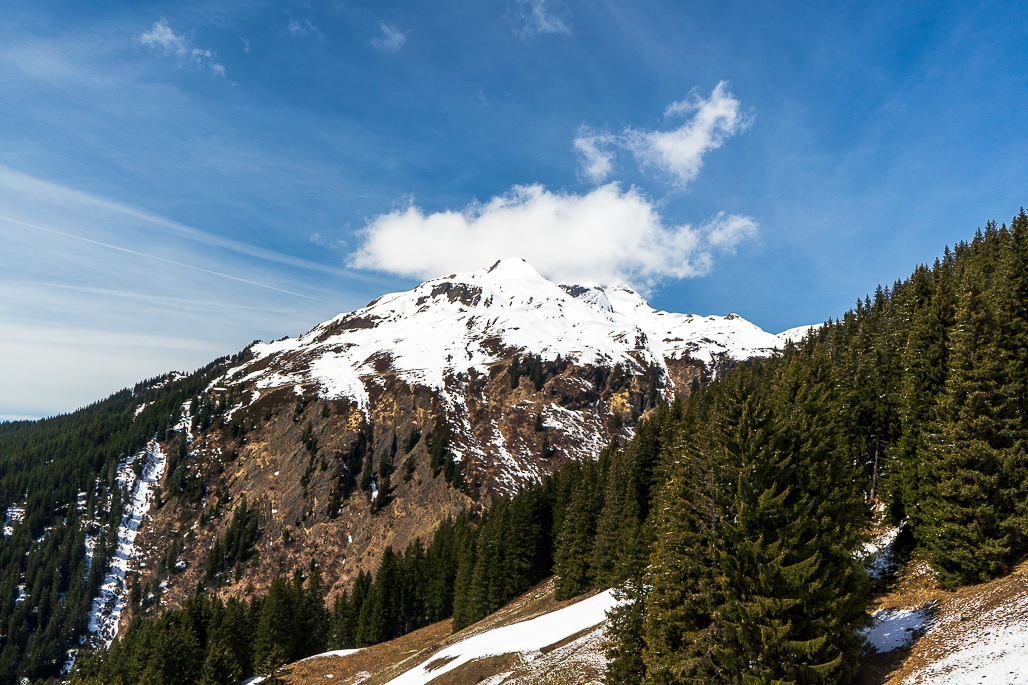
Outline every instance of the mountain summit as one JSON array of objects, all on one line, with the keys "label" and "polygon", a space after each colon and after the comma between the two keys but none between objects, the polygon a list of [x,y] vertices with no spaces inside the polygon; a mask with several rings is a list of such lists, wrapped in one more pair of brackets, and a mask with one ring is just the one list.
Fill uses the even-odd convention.
[{"label": "mountain summit", "polygon": [[609,287],[551,283],[522,259],[504,259],[485,269],[428,280],[410,291],[383,295],[356,312],[341,314],[297,338],[252,346],[253,359],[229,372],[225,380],[266,389],[289,384],[316,387],[328,398],[350,398],[368,408],[367,382],[388,373],[407,383],[445,392],[465,373],[486,373],[493,364],[510,361],[515,355],[535,355],[547,363],[559,360],[579,366],[624,366],[627,371],[641,373],[652,364],[659,369],[662,394],[672,394],[676,387],[667,363],[685,361],[700,363],[709,371],[726,362],[768,355],[790,338],[799,339],[808,327],[795,328],[778,335],[769,334],[739,316],[702,316],[654,311],[640,295],[626,286]]},{"label": "mountain summit", "polygon": [[[702,383],[721,366],[754,357],[768,356],[790,338],[799,339],[809,326],[773,335],[736,315],[704,316],[656,311],[631,288],[556,284],[544,278],[524,259],[502,259],[488,268],[426,281],[408,292],[385,294],[358,311],[338,315],[296,338],[251,346],[244,362],[225,374],[224,384],[252,390],[251,401],[262,394],[287,387],[298,395],[315,394],[324,399],[351,401],[368,422],[376,423],[377,404],[403,386],[408,393],[428,392],[436,398],[440,417],[454,429],[451,448],[460,462],[469,456],[488,472],[495,463],[506,465],[491,474],[501,490],[542,472],[536,468],[523,469],[530,449],[526,441],[514,439],[503,429],[515,415],[519,425],[539,414],[544,425],[557,431],[548,442],[573,458],[592,456],[626,424],[631,424],[660,397],[666,400],[685,393],[694,379]],[[498,376],[511,392],[520,386],[517,369],[535,375],[533,394],[515,393],[499,404],[486,392]],[[487,420],[478,415],[488,405]]]}]

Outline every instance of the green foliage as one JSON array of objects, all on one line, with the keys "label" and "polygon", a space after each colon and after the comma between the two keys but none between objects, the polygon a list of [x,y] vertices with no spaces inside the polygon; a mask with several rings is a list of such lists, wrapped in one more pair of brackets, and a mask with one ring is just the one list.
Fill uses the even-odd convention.
[{"label": "green foliage", "polygon": [[428,433],[426,437],[432,471],[434,478],[442,473],[446,482],[452,487],[458,489],[464,489],[466,485],[462,468],[462,463],[456,461],[452,452],[449,448],[451,433],[449,426],[445,424],[436,425],[436,430]]}]

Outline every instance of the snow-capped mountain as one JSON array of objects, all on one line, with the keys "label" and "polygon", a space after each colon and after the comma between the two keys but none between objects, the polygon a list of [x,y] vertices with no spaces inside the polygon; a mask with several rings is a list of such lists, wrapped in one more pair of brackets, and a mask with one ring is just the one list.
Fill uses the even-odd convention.
[{"label": "snow-capped mountain", "polygon": [[[224,372],[182,409],[185,418],[161,453],[171,455],[159,492],[133,543],[131,570],[162,606],[180,606],[210,574],[209,554],[227,534],[232,512],[243,499],[260,525],[253,558],[232,577],[220,579],[219,593],[240,597],[265,591],[282,568],[307,568],[315,556],[324,563],[325,585],[333,594],[351,586],[358,572],[375,570],[386,547],[401,550],[416,539],[429,540],[444,519],[487,506],[489,493],[510,494],[521,484],[553,472],[568,459],[592,459],[613,440],[628,440],[637,421],[660,402],[681,395],[737,361],[767,355],[807,329],[772,335],[737,316],[702,316],[655,311],[631,288],[552,284],[522,260],[503,260],[487,269],[430,280],[409,291],[382,296],[364,308],[334,317],[296,338],[251,346],[225,363]],[[161,575],[161,568],[175,569],[169,578]]]},{"label": "snow-capped mountain", "polygon": [[[653,404],[657,394],[667,399],[686,393],[693,378],[701,382],[718,367],[738,360],[769,355],[789,338],[799,339],[809,326],[773,335],[736,315],[704,316],[656,311],[631,288],[556,284],[544,278],[522,259],[507,259],[481,270],[430,280],[407,292],[386,294],[362,309],[327,320],[300,337],[250,347],[250,357],[226,374],[224,383],[254,389],[254,396],[281,388],[354,403],[369,423],[386,423],[396,431],[396,417],[380,417],[377,399],[393,394],[385,388],[429,391],[440,402],[437,408],[454,430],[452,450],[503,491],[527,477],[538,477],[547,468],[537,462],[541,447],[517,428],[539,416],[550,433],[548,443],[572,459],[591,456]],[[535,358],[544,383],[533,393],[496,393],[489,390],[520,383],[511,377],[514,359]]]}]

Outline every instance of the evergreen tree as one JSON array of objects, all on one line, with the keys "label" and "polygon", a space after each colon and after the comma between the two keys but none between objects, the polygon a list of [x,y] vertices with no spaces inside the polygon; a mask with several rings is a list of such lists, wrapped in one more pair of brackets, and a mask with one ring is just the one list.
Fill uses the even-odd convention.
[{"label": "evergreen tree", "polygon": [[662,506],[657,518],[657,537],[647,579],[650,591],[645,600],[645,663],[652,682],[838,682],[848,678],[862,645],[858,632],[864,605],[864,574],[852,557],[863,523],[857,478],[850,463],[832,446],[833,423],[824,394],[831,385],[827,371],[814,360],[800,371],[787,368],[774,385],[757,383],[756,372],[737,371],[723,381],[711,424],[669,466],[663,502],[688,502],[686,506]]},{"label": "evergreen tree", "polygon": [[947,390],[932,434],[931,457],[925,477],[930,480],[923,504],[921,526],[915,532],[941,582],[950,587],[987,579],[996,574],[1011,551],[1010,533],[1003,530],[1000,491],[1002,463],[1002,362],[996,343],[997,332],[993,304],[987,297],[987,286],[982,266],[972,261],[961,274],[961,295],[957,311]]},{"label": "evergreen tree", "polygon": [[580,468],[580,476],[574,479],[569,506],[565,514],[555,541],[554,570],[557,576],[556,585],[556,597],[559,601],[579,595],[591,588],[595,579],[595,570],[592,566],[592,554],[602,493],[598,493],[597,482],[598,469],[594,463],[585,463]]},{"label": "evergreen tree", "polygon": [[895,450],[896,471],[895,486],[897,491],[893,499],[896,519],[906,515],[911,519],[911,526],[918,530],[921,526],[921,503],[924,497],[922,481],[926,471],[926,441],[925,428],[933,418],[938,399],[945,387],[947,374],[949,347],[949,331],[953,322],[953,308],[948,273],[937,260],[932,273],[923,267],[915,272],[912,282],[914,288],[910,329],[905,354],[906,371],[901,410],[902,432]]},{"label": "evergreen tree", "polygon": [[204,660],[202,673],[198,685],[234,685],[240,682],[242,675],[242,669],[236,660],[233,652],[223,643],[215,642],[209,646]]}]

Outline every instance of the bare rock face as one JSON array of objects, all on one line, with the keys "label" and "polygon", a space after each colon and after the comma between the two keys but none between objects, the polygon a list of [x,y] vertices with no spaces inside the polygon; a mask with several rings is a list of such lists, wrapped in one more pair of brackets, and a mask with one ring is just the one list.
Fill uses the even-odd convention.
[{"label": "bare rock face", "polygon": [[187,455],[165,478],[162,503],[142,532],[140,583],[174,570],[162,590],[165,605],[177,605],[207,576],[209,549],[224,536],[241,501],[258,514],[259,536],[247,561],[216,580],[222,594],[240,596],[265,590],[276,573],[309,566],[316,557],[332,592],[348,587],[360,570],[374,570],[386,545],[401,551],[418,538],[426,545],[443,518],[479,509],[492,497],[510,494],[521,484],[552,472],[568,459],[593,459],[610,441],[630,439],[634,424],[658,403],[683,396],[728,364],[773,353],[786,339],[765,332],[736,315],[704,317],[655,311],[631,288],[553,284],[521,260],[503,260],[488,269],[431,280],[407,292],[384,295],[360,310],[337,316],[297,338],[250,346],[194,404],[195,436]]}]

